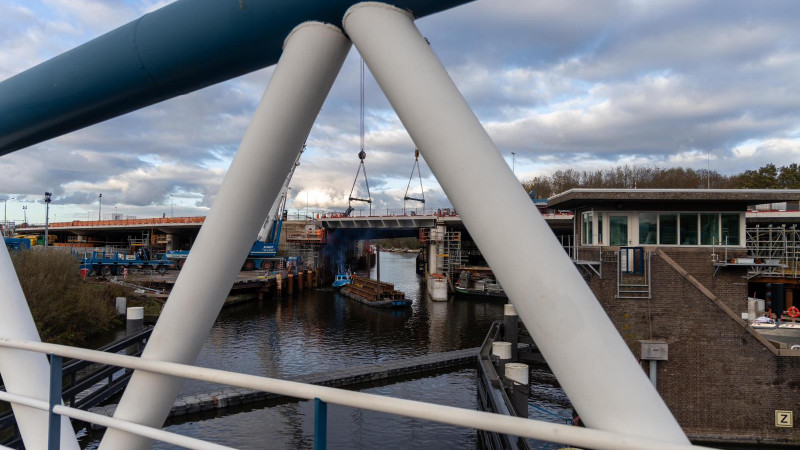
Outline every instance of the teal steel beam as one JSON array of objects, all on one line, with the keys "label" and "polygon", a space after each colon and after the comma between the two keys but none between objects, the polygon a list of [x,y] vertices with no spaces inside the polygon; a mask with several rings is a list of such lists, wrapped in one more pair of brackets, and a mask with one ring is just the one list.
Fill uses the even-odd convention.
[{"label": "teal steel beam", "polygon": [[[168,99],[275,64],[280,56],[283,40],[296,25],[306,21],[320,21],[340,26],[344,11],[359,0],[179,0],[8,79],[0,83],[0,155],[5,154]],[[394,4],[420,17],[473,1],[468,0],[395,0]]]}]

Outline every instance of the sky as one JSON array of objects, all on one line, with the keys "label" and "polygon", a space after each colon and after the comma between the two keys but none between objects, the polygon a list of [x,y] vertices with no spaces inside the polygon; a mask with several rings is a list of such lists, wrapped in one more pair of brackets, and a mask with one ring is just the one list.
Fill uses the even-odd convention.
[{"label": "sky", "polygon": [[[481,0],[417,20],[417,24],[520,181],[562,169],[594,170],[626,164],[642,167],[685,167],[731,174],[773,163],[780,166],[800,161],[800,26],[800,1],[675,0],[667,2],[635,0]],[[50,221],[97,219],[101,192],[103,218],[112,213],[138,217],[206,215],[273,70],[266,68],[0,157],[0,193],[9,221],[44,223],[43,192],[53,192]],[[0,81],[10,77],[171,2],[167,0],[0,0]],[[352,49],[314,126],[292,183],[289,210],[344,211],[359,161],[359,56]],[[376,210],[400,210],[414,162],[414,145],[370,74],[366,75],[366,167]],[[421,156],[422,183],[428,208],[449,207],[447,199]],[[419,196],[419,180],[413,181],[409,196]],[[362,179],[355,194],[364,195]]]}]

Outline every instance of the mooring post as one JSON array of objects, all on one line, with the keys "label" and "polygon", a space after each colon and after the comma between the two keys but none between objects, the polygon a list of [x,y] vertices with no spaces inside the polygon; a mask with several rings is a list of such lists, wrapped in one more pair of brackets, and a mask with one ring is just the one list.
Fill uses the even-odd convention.
[{"label": "mooring post", "polygon": [[61,417],[53,412],[54,406],[61,404],[62,384],[62,368],[63,364],[62,357],[51,353],[50,358],[50,381],[49,404],[48,445],[48,450],[60,450],[61,441],[60,437],[61,426]]},{"label": "mooring post", "polygon": [[505,367],[506,363],[511,362],[512,358],[511,343],[503,341],[493,341],[491,351],[491,355],[498,358],[498,374],[504,377],[505,373]]},{"label": "mooring post", "polygon": [[504,370],[505,376],[511,383],[511,400],[515,410],[517,417],[528,418],[528,400],[530,391],[529,382],[529,365],[522,363],[515,363],[511,362],[505,364]]},{"label": "mooring post", "polygon": [[318,398],[314,398],[315,408],[315,427],[314,450],[326,450],[327,434],[327,403]]},{"label": "mooring post", "polygon": [[511,344],[511,361],[518,361],[518,328],[519,318],[513,305],[507,303],[504,307],[504,339]]}]

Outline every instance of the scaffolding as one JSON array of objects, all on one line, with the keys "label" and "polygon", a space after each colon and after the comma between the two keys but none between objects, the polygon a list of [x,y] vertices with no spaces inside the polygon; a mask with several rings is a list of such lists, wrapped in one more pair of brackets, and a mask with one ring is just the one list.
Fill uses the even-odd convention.
[{"label": "scaffolding", "polygon": [[441,254],[436,256],[442,256],[442,272],[449,276],[452,281],[454,270],[464,265],[465,257],[462,252],[461,243],[461,231],[445,231],[442,242]]},{"label": "scaffolding", "polygon": [[306,267],[318,267],[321,246],[327,243],[327,234],[324,229],[318,228],[316,222],[310,222],[301,230],[286,231],[286,241],[288,245],[289,255],[296,256],[300,256],[303,260]]},{"label": "scaffolding", "polygon": [[795,278],[800,278],[800,231],[795,224],[787,229],[786,225],[762,227],[758,226],[746,228],[746,245],[749,257],[753,259],[753,264],[749,270],[748,277]]}]

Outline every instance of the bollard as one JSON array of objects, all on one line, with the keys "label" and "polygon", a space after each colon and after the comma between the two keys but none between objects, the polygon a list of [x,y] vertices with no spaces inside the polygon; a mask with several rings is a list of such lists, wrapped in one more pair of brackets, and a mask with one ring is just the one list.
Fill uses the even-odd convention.
[{"label": "bollard", "polygon": [[302,293],[304,286],[304,274],[302,270],[299,270],[297,276],[298,291]]},{"label": "bollard", "polygon": [[127,307],[126,324],[126,335],[133,334],[143,328],[144,311],[144,307]]},{"label": "bollard", "polygon": [[312,286],[312,273],[311,269],[307,269],[309,270],[306,270],[306,286],[307,288],[311,288]]},{"label": "bollard", "polygon": [[282,292],[282,277],[279,273],[276,277],[276,285],[277,295],[280,296],[281,296]]},{"label": "bollard", "polygon": [[498,373],[501,377],[504,375],[505,365],[506,363],[511,361],[511,343],[507,342],[500,341],[496,341],[492,343],[492,355],[497,357],[499,359],[498,364]]},{"label": "bollard", "polygon": [[[144,316],[144,307],[127,307],[126,324],[126,335],[132,335],[144,328],[143,320]],[[131,355],[137,355],[141,350],[142,343],[138,343],[138,344],[127,347],[126,354]]]},{"label": "bollard", "polygon": [[291,295],[293,294],[293,274],[290,272],[288,275],[287,286],[288,294]]},{"label": "bollard", "polygon": [[529,380],[529,370],[527,364],[510,362],[505,365],[505,375],[507,379],[511,381],[511,389],[512,391],[511,400],[518,417],[527,418],[528,414]]},{"label": "bollard", "polygon": [[116,297],[116,309],[118,314],[121,315],[126,314],[127,308],[127,298],[125,297]]},{"label": "bollard", "polygon": [[518,329],[519,319],[515,307],[511,304],[506,304],[504,307],[504,339],[511,344],[511,355],[510,359],[514,361],[518,361]]}]

